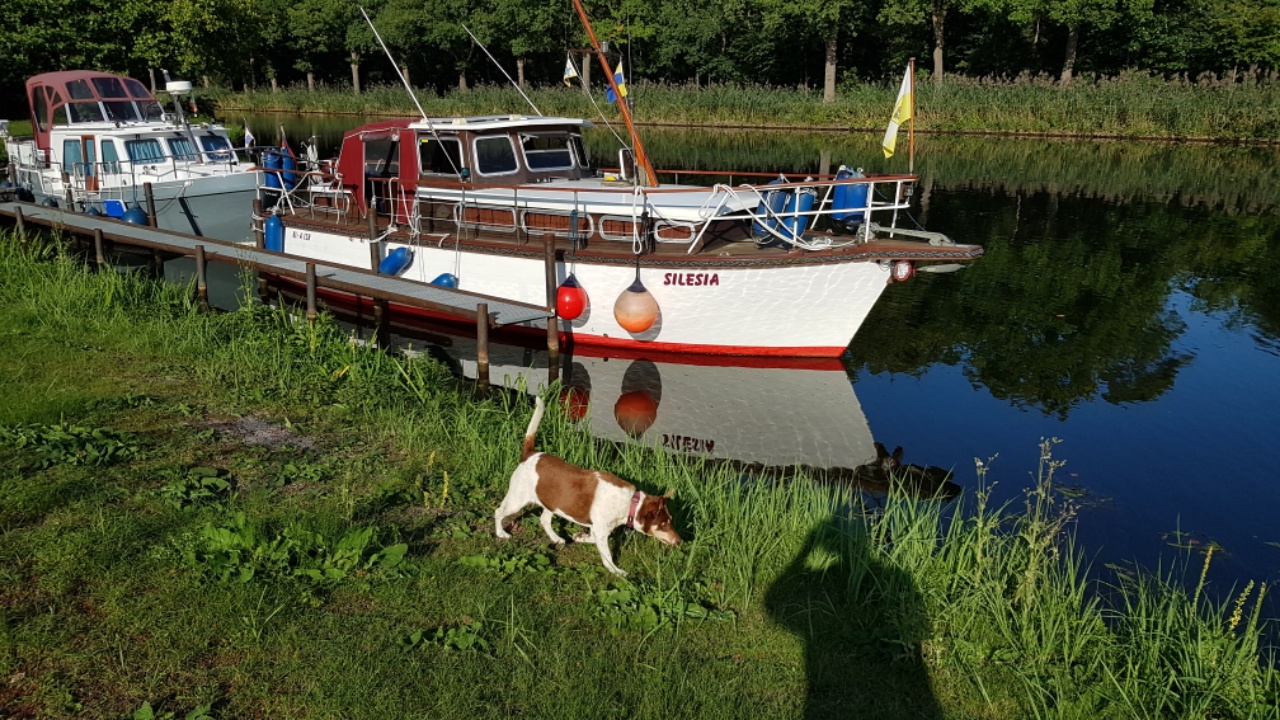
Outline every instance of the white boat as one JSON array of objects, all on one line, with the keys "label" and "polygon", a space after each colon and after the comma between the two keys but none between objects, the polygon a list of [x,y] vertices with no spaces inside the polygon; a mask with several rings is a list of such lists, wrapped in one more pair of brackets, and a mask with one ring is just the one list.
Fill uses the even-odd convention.
[{"label": "white boat", "polygon": [[[266,205],[277,212],[262,224],[265,248],[326,262],[352,265],[499,298],[547,306],[556,316],[550,329],[527,323],[506,330],[527,333],[559,332],[562,345],[631,351],[786,357],[834,357],[844,352],[889,281],[910,279],[919,263],[951,268],[982,253],[980,246],[958,244],[941,234],[901,226],[907,217],[915,175],[866,176],[843,166],[832,177],[762,176],[754,183],[662,184],[635,129],[627,102],[615,103],[628,131],[629,144],[619,149],[617,168],[602,169],[588,157],[581,137],[588,120],[542,116],[529,100],[536,114],[430,118],[376,122],[346,132],[336,164],[311,163],[302,183],[288,173],[267,171]],[[579,1],[573,2],[616,98],[623,95]],[[320,293],[330,303],[356,305],[361,300],[324,288]],[[392,303],[389,313],[456,319]]]},{"label": "white boat", "polygon": [[175,98],[174,113],[166,113],[141,81],[108,73],[81,70],[47,73],[30,78],[26,85],[34,136],[26,139],[10,136],[3,121],[0,128],[10,160],[10,180],[29,201],[122,218],[135,207],[148,212],[145,185],[151,186],[156,226],[164,229],[235,242],[252,238],[248,209],[260,180],[252,164],[241,163],[222,125],[187,122],[179,101],[180,95],[190,91],[190,82],[168,82],[167,89]]}]

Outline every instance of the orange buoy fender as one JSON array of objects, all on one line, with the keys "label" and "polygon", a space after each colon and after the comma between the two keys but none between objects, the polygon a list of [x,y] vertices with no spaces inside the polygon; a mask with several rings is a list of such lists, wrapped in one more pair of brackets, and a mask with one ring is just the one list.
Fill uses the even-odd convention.
[{"label": "orange buoy fender", "polygon": [[571,321],[580,317],[586,308],[588,300],[587,293],[578,283],[574,275],[570,274],[558,287],[556,297],[556,312],[560,318]]},{"label": "orange buoy fender", "polygon": [[657,416],[658,404],[650,393],[643,390],[634,390],[620,395],[614,406],[615,419],[620,428],[633,437],[638,437],[653,425]]},{"label": "orange buoy fender", "polygon": [[651,328],[656,321],[659,313],[659,306],[653,297],[638,278],[625,290],[620,294],[615,303],[614,310],[615,319],[620,326],[629,332],[635,334],[642,333]]}]

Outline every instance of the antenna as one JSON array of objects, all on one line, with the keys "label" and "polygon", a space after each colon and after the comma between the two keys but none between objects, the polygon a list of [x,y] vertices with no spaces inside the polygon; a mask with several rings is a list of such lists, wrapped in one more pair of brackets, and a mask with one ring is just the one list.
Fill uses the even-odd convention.
[{"label": "antenna", "polygon": [[485,46],[464,23],[462,27],[476,44],[483,50],[486,55],[503,74],[509,82],[520,94],[532,108],[538,116],[544,116],[541,112],[518,84],[514,81],[503,67],[492,55]]},{"label": "antenna", "polygon": [[392,55],[363,7],[362,5],[359,9],[376,38],[379,44],[385,52],[402,83],[413,100],[419,111],[422,119],[430,124],[429,120],[413,90],[405,78],[399,66]]}]

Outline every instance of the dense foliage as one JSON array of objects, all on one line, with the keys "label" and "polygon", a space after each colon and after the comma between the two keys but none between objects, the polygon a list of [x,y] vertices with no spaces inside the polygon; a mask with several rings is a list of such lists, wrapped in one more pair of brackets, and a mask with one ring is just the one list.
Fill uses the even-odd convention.
[{"label": "dense foliage", "polygon": [[[1068,79],[1074,73],[1114,74],[1129,68],[1171,75],[1267,73],[1280,66],[1280,0],[876,0],[862,4],[847,0],[705,0],[587,0],[597,33],[627,55],[635,76],[674,83],[724,82],[826,88],[828,96],[867,81],[882,82],[899,72],[909,56],[920,56],[922,69],[975,76],[1041,74]],[[190,79],[239,88],[295,84],[343,86],[397,82],[355,3],[338,0],[176,0],[164,4],[138,0],[10,0],[0,7],[0,97],[18,99],[24,78],[39,72],[82,67],[118,71],[146,79],[150,69],[165,68]],[[462,29],[465,23],[513,74],[535,84],[559,82],[568,48],[583,48],[586,39],[568,0],[372,0],[364,5],[415,85],[442,89],[504,80]],[[590,70],[599,81],[601,67]]]}]

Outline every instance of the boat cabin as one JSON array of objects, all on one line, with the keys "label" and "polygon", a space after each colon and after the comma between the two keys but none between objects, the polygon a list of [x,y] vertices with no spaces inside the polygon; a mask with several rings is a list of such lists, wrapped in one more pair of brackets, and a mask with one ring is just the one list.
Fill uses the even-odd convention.
[{"label": "boat cabin", "polygon": [[163,120],[162,109],[154,97],[140,81],[103,72],[77,70],[41,74],[28,79],[26,86],[36,146],[47,153],[50,149],[50,139],[53,129],[81,124],[110,123],[119,126],[129,123],[156,122]]},{"label": "boat cabin", "polygon": [[594,176],[582,141],[581,130],[592,125],[589,121],[573,118],[504,115],[496,116],[447,118],[424,121],[394,120],[369,124],[345,133],[336,168],[343,188],[352,194],[363,213],[372,204],[385,212],[384,202],[391,198],[413,197],[419,187],[517,186]]}]

